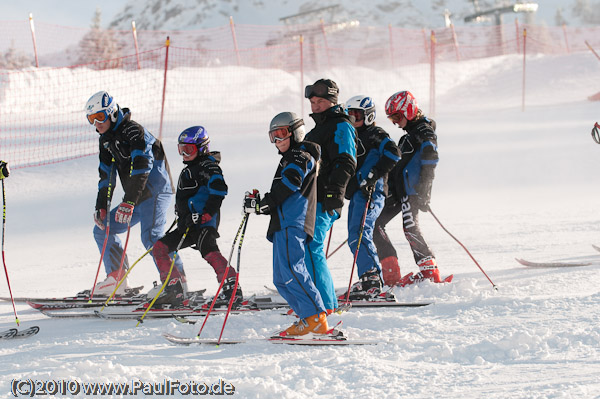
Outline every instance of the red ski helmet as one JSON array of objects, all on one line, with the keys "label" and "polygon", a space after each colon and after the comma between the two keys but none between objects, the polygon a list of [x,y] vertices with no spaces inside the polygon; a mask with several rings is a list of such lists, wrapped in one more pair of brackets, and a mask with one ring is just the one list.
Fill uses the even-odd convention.
[{"label": "red ski helmet", "polygon": [[387,101],[385,105],[385,110],[388,117],[398,113],[402,114],[407,120],[413,120],[416,116],[419,110],[416,99],[414,97],[409,91],[401,91],[392,95]]}]

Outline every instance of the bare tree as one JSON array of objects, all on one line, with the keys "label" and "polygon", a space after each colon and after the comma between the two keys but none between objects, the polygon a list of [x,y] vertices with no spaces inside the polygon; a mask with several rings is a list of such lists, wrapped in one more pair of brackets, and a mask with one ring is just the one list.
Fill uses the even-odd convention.
[{"label": "bare tree", "polygon": [[101,27],[101,10],[97,8],[93,17],[91,29],[82,39],[79,44],[80,53],[78,63],[85,64],[95,63],[95,69],[120,68],[123,62],[119,59],[122,55],[122,47],[116,37],[114,32],[110,30],[106,30]]}]

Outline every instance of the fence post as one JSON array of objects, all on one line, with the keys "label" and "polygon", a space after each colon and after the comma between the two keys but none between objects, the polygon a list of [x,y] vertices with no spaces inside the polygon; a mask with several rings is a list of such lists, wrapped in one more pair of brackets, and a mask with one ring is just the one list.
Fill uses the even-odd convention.
[{"label": "fence post", "polygon": [[241,66],[241,63],[239,51],[237,41],[234,22],[232,16],[230,16],[230,26],[233,40],[234,48],[236,54],[237,64],[239,66]]},{"label": "fence post", "polygon": [[322,18],[320,21],[323,38],[324,41],[327,58],[328,64],[328,66],[331,70],[331,62],[330,57],[328,44],[327,39],[324,22]]},{"label": "fence post", "polygon": [[527,32],[526,28],[524,28],[523,33],[523,68],[522,89],[522,110],[524,113],[525,107],[525,95],[526,73],[526,42]]},{"label": "fence post", "polygon": [[388,25],[389,37],[390,49],[391,65],[393,69],[395,67],[394,62],[394,55],[393,36],[393,32],[391,24]]},{"label": "fence post", "polygon": [[460,60],[460,55],[458,46],[458,42],[453,23],[450,24],[450,25],[452,32],[452,36],[455,49],[457,62],[461,61]]},{"label": "fence post", "polygon": [[566,25],[563,23],[562,27],[566,45],[567,53],[570,53],[570,47],[569,45],[567,32]]},{"label": "fence post", "polygon": [[424,41],[424,47],[426,56],[430,56],[429,40],[428,40],[425,28],[422,28],[422,34]]},{"label": "fence post", "polygon": [[516,35],[517,53],[517,54],[521,52],[520,47],[520,34],[518,18],[515,18]]},{"label": "fence post", "polygon": [[168,35],[165,44],[166,49],[165,62],[164,74],[163,87],[162,99],[161,110],[160,120],[159,135],[159,140],[163,141],[162,140],[162,134],[164,114],[164,110],[166,93],[167,80],[168,60],[169,51],[170,43],[170,39]]},{"label": "fence post", "polygon": [[435,51],[436,39],[434,31],[432,29],[430,39],[431,43],[430,62],[430,110],[429,115],[434,118],[435,114]]},{"label": "fence post", "polygon": [[137,66],[138,70],[141,69],[140,61],[139,56],[139,50],[138,46],[137,33],[135,24],[135,20],[131,22],[132,27],[132,31],[134,42],[136,57],[137,62]]},{"label": "fence post", "polygon": [[304,43],[303,35],[300,35],[299,41],[300,51],[300,82],[301,88],[300,86],[301,100],[301,113],[303,119],[304,117],[304,102],[305,104],[304,97],[304,67],[303,46],[303,41]]},{"label": "fence post", "polygon": [[38,55],[37,51],[36,40],[34,24],[32,13],[29,14],[30,29],[32,34],[32,38],[34,51],[36,68],[39,68]]}]

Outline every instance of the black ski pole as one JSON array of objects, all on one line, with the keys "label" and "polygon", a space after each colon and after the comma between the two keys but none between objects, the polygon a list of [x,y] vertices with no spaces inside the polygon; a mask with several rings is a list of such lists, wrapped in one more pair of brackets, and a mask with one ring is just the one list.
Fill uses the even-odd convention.
[{"label": "black ski pole", "polygon": [[5,236],[6,214],[6,199],[5,190],[4,179],[2,179],[2,185],[3,207],[3,214],[2,237],[2,257],[5,274],[14,313],[17,326],[21,325],[20,324],[15,305],[14,299],[11,288],[10,281],[5,261]]},{"label": "black ski pole", "polygon": [[440,221],[436,216],[432,210],[430,206],[428,206],[428,210],[429,212],[446,233],[447,233],[466,251],[469,256],[479,268],[486,277],[488,280],[492,285],[495,290],[498,290],[497,286],[495,285],[479,264],[471,254],[467,248],[449,231],[444,227]]}]

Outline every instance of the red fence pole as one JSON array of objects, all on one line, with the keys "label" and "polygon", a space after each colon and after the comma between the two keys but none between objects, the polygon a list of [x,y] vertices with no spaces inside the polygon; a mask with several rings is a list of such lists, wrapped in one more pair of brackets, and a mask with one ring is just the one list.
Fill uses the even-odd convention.
[{"label": "red fence pole", "polygon": [[526,110],[525,109],[525,103],[526,71],[526,42],[527,32],[526,27],[523,31],[523,69],[522,90],[522,111]]},{"label": "red fence pole", "polygon": [[564,23],[562,26],[566,45],[567,53],[571,53],[569,44],[566,26]]},{"label": "red fence pole", "polygon": [[234,22],[232,16],[230,16],[230,26],[233,40],[234,48],[236,54],[237,64],[239,66],[241,66],[241,63],[239,51],[237,41]]},{"label": "red fence pole", "polygon": [[600,60],[600,57],[588,42],[586,39],[585,43],[587,46],[598,59]]},{"label": "red fence pole", "polygon": [[394,67],[394,55],[393,36],[393,32],[391,24],[389,24],[388,27],[389,35],[390,51],[391,65],[393,69]]},{"label": "red fence pole", "polygon": [[31,13],[29,15],[30,29],[31,29],[33,45],[35,58],[36,67],[39,68],[38,56],[36,42],[35,30],[34,26],[33,17]]},{"label": "red fence pole", "polygon": [[455,31],[454,25],[452,24],[450,24],[450,25],[452,32],[453,43],[455,48],[457,62],[458,61],[459,63],[460,59],[460,55],[458,46],[458,42],[457,37]]},{"label": "red fence pole", "polygon": [[429,115],[434,118],[435,112],[435,48],[436,40],[434,31],[432,29],[430,39],[431,43],[430,62],[430,110]]},{"label": "red fence pole", "polygon": [[163,141],[162,140],[162,134],[164,114],[164,109],[166,93],[167,81],[168,59],[170,43],[170,39],[168,35],[165,45],[166,49],[165,62],[164,74],[163,89],[162,97],[161,112],[160,120],[159,135],[159,140]]},{"label": "red fence pole", "polygon": [[141,69],[140,61],[139,56],[139,50],[138,46],[137,33],[135,24],[135,20],[131,22],[132,27],[132,31],[134,42],[135,50],[136,54],[137,66],[138,70]]}]

